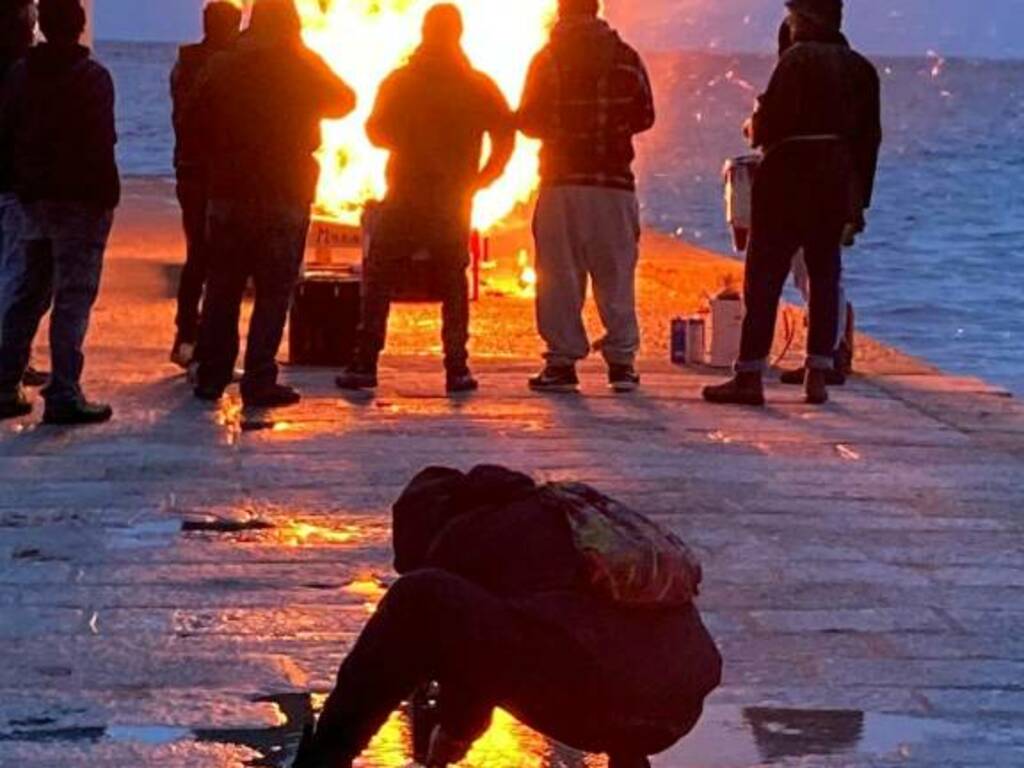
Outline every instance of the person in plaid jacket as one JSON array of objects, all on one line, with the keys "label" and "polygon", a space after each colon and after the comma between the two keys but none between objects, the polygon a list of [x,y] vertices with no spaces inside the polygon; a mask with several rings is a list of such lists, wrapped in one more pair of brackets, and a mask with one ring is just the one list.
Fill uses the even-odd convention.
[{"label": "person in plaid jacket", "polygon": [[607,336],[598,344],[609,367],[609,384],[618,391],[632,391],[640,382],[634,366],[641,341],[635,305],[635,274],[639,253],[640,222],[633,163],[635,156],[633,137],[652,128],[656,118],[651,83],[641,58],[599,15],[599,0],[559,0],[559,18],[548,45],[533,59],[519,112],[519,127],[526,135],[541,139],[541,191],[534,222],[538,278],[537,314],[540,333],[547,346],[547,368],[530,383],[538,391],[575,391],[579,384],[574,366],[592,350],[582,320],[588,278],[594,282],[594,293]]}]

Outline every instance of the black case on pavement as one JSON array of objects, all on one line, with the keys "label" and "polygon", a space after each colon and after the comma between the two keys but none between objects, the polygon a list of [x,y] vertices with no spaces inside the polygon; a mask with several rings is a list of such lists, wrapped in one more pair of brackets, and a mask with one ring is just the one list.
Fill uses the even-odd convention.
[{"label": "black case on pavement", "polygon": [[290,361],[291,365],[334,367],[344,367],[352,363],[355,350],[360,317],[361,281],[353,275],[344,273],[310,273],[297,284],[290,317]]}]

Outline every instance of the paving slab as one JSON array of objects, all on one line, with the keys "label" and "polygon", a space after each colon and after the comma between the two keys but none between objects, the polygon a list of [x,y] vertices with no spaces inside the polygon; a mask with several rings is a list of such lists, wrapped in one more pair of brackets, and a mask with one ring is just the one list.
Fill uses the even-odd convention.
[{"label": "paving slab", "polygon": [[[823,410],[803,405],[798,392],[773,385],[767,409],[717,409],[700,402],[699,389],[722,373],[666,364],[669,319],[697,308],[700,295],[738,272],[735,263],[658,236],[646,238],[640,284],[646,339],[643,391],[628,398],[609,394],[597,362],[583,366],[584,394],[561,399],[533,395],[524,388],[538,353],[529,295],[490,288],[474,312],[474,350],[484,389],[477,397],[445,398],[433,308],[399,307],[378,394],[344,398],[332,388],[332,371],[286,368],[285,376],[308,396],[299,409],[247,413],[234,393],[215,409],[193,401],[184,378],[164,360],[170,344],[174,279],[182,248],[170,184],[152,180],[128,182],[88,353],[87,386],[93,396],[114,402],[118,418],[108,426],[80,431],[42,427],[32,417],[0,426],[0,719],[0,766],[7,768],[286,765],[301,723],[331,685],[335,670],[391,579],[389,507],[410,477],[427,464],[503,463],[545,478],[589,481],[672,527],[701,553],[708,578],[700,606],[726,657],[725,681],[694,735],[655,762],[661,768],[928,766],[1014,768],[1024,764],[1024,413],[1021,403],[983,382],[950,376],[867,338],[862,342],[862,373]],[[547,741],[501,714],[466,764],[483,768],[585,768],[603,763]],[[397,712],[364,759],[374,768],[407,763],[408,724]],[[496,236],[495,254],[517,253],[528,237],[520,228]]]}]

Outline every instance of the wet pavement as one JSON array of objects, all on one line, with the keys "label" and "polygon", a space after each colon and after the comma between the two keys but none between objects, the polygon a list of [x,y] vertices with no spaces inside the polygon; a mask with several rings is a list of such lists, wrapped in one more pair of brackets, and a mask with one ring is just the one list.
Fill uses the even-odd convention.
[{"label": "wet pavement", "polygon": [[[287,369],[285,376],[308,395],[301,408],[278,412],[245,412],[234,397],[214,409],[192,401],[183,379],[165,362],[171,313],[166,274],[176,244],[166,197],[129,184],[129,216],[121,223],[92,337],[88,374],[90,393],[113,402],[118,416],[112,425],[75,432],[38,426],[33,418],[0,426],[0,685],[0,767],[285,766],[303,720],[321,704],[339,662],[391,580],[388,508],[410,477],[426,464],[501,462],[548,479],[582,479],[656,516],[686,538],[704,558],[708,581],[701,605],[726,657],[726,679],[696,733],[655,763],[662,768],[934,766],[1011,768],[1024,764],[1024,407],[977,381],[948,378],[884,349],[869,355],[868,371],[821,411],[800,404],[798,393],[774,388],[768,410],[712,409],[697,397],[713,374],[663,365],[663,305],[648,303],[652,336],[644,390],[633,397],[611,396],[595,363],[584,368],[584,395],[551,399],[527,393],[530,303],[522,296],[487,297],[478,309],[480,395],[446,399],[436,355],[409,356],[437,324],[432,310],[405,307],[396,319],[395,349],[377,397],[339,398],[328,371]],[[548,742],[501,714],[466,765],[490,768],[601,766],[602,762]],[[647,266],[649,283],[696,286],[705,256],[680,250]],[[366,757],[369,766],[407,765],[408,722],[397,712]],[[512,328],[492,345],[486,327]],[[695,300],[689,287],[672,301]]]}]

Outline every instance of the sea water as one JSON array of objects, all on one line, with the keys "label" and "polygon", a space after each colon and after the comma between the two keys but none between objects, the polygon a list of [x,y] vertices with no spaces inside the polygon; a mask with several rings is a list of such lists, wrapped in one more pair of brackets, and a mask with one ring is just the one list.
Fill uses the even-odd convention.
[{"label": "sea water", "polygon": [[[948,370],[975,375],[1024,395],[1024,62],[949,60],[933,57],[876,59],[883,84],[885,142],[868,231],[846,257],[846,277],[862,330]],[[638,166],[646,225],[727,254],[731,241],[723,216],[720,172],[724,158],[747,152],[739,128],[769,76],[773,62],[769,56],[666,53],[648,57],[659,108],[659,127],[641,139]],[[173,45],[100,43],[97,54],[112,68],[118,87],[119,158],[125,175],[165,175],[171,172],[172,135],[167,81],[176,54]]]}]

